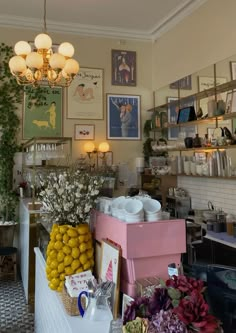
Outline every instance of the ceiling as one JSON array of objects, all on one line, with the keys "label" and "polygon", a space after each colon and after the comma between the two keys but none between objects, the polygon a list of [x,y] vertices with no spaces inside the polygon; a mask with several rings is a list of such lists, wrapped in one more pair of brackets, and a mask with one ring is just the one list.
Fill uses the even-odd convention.
[{"label": "ceiling", "polygon": [[[46,9],[46,19],[48,31],[73,33],[84,35],[123,38],[127,38],[143,40],[155,40],[179,22],[185,17],[201,6],[206,0],[101,0],[68,0],[64,1],[54,0],[47,0]],[[44,13],[43,6],[44,0],[0,0],[0,26],[22,28],[26,28],[36,30],[42,30]]]}]

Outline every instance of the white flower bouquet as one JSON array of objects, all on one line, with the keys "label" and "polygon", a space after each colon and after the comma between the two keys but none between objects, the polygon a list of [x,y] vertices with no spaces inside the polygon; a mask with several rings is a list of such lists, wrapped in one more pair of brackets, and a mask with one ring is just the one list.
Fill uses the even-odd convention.
[{"label": "white flower bouquet", "polygon": [[103,177],[94,175],[84,171],[76,170],[70,170],[59,173],[52,172],[45,179],[41,179],[40,184],[43,190],[38,194],[42,203],[44,212],[49,213],[53,223],[64,224],[69,224],[74,226],[80,223],[88,223],[89,221],[91,209],[95,207],[96,201],[99,194],[99,191],[103,184]]}]

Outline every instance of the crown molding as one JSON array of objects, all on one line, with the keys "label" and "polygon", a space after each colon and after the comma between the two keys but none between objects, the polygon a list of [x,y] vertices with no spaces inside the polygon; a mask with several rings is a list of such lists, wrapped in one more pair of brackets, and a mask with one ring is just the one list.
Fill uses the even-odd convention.
[{"label": "crown molding", "polygon": [[[65,23],[47,20],[47,30],[50,32],[74,34],[83,36],[112,38],[137,40],[142,41],[154,41],[161,37],[165,33],[176,25],[188,15],[189,15],[208,0],[186,0],[183,4],[179,6],[172,12],[160,23],[151,30],[147,31],[134,30],[111,27],[98,26],[78,24],[76,23]],[[42,20],[34,19],[26,17],[3,15],[0,14],[0,26],[3,27],[16,28],[29,29],[37,31],[41,31],[42,24]]]}]

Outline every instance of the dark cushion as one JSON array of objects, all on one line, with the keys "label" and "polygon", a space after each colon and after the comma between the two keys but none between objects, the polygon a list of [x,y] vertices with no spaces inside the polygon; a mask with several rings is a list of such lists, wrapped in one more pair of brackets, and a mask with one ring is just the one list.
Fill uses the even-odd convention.
[{"label": "dark cushion", "polygon": [[4,256],[11,255],[17,252],[17,248],[13,247],[0,247],[0,256],[6,255]]}]

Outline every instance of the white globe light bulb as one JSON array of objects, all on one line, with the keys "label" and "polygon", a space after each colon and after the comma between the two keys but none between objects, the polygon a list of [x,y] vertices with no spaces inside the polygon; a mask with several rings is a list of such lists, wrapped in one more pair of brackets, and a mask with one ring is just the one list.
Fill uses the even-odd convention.
[{"label": "white globe light bulb", "polygon": [[67,42],[65,42],[61,44],[60,45],[58,49],[58,52],[64,56],[68,58],[71,58],[74,54],[74,49],[73,45]]},{"label": "white globe light bulb", "polygon": [[84,148],[85,152],[90,153],[94,151],[95,147],[94,143],[92,142],[87,142],[84,146]]},{"label": "white globe light bulb", "polygon": [[66,61],[64,56],[58,53],[53,54],[50,58],[49,63],[52,69],[55,69],[60,68],[60,69],[64,68]]},{"label": "white globe light bulb", "polygon": [[108,143],[106,142],[102,142],[101,144],[100,142],[98,149],[99,151],[104,153],[109,151],[109,147],[110,148]]},{"label": "white globe light bulb", "polygon": [[68,59],[68,61],[67,59],[64,67],[64,71],[68,74],[77,74],[79,70],[79,64],[76,60],[72,59]]},{"label": "white globe light bulb", "polygon": [[14,50],[17,55],[28,55],[31,51],[31,47],[29,43],[25,41],[20,41],[15,44]]},{"label": "white globe light bulb", "polygon": [[10,70],[13,72],[20,72],[22,73],[26,71],[26,64],[25,59],[18,55],[16,56],[14,56],[10,59],[9,64]]},{"label": "white globe light bulb", "polygon": [[31,52],[31,53],[27,55],[26,60],[26,65],[30,68],[35,68],[39,69],[42,68],[43,64],[43,59],[42,55],[41,55],[36,52]]},{"label": "white globe light bulb", "polygon": [[37,49],[50,49],[52,45],[52,40],[49,35],[43,33],[38,35],[35,38],[35,45]]}]

